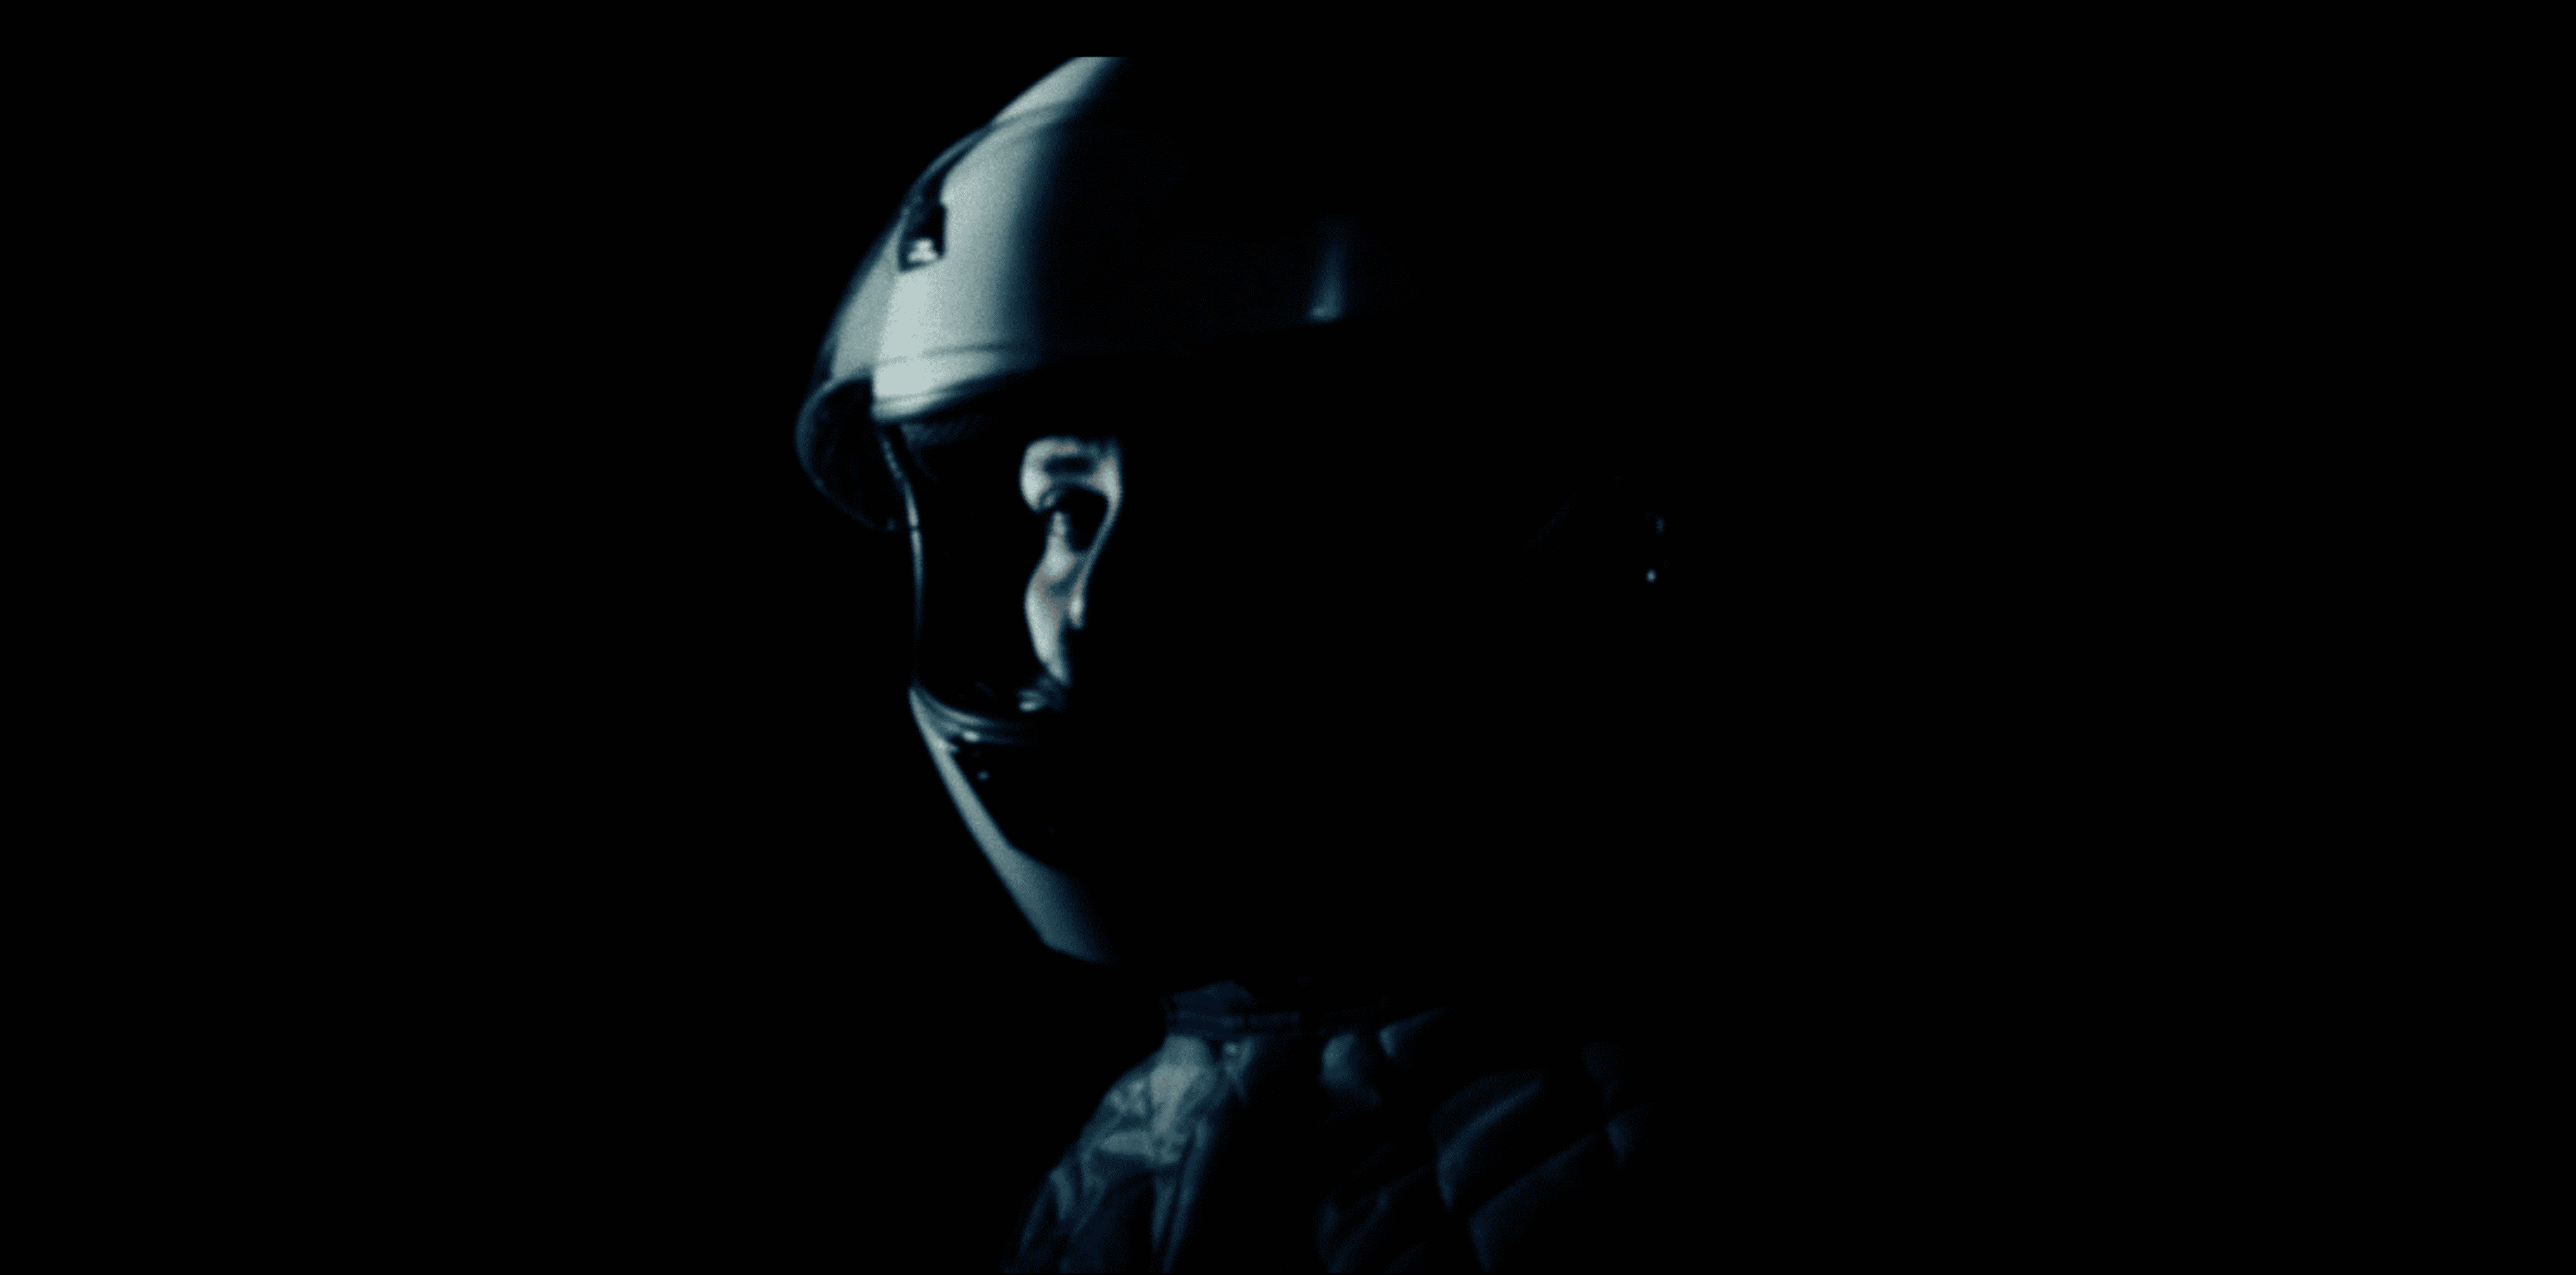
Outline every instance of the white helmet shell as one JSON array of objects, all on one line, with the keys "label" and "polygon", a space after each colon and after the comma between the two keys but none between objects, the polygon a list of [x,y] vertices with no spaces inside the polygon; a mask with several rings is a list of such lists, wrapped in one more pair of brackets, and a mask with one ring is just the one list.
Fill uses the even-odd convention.
[{"label": "white helmet shell", "polygon": [[1336,209],[1287,218],[1239,215],[1202,181],[1211,168],[1243,157],[1214,157],[1152,109],[1118,110],[1130,72],[1123,58],[1079,58],[1053,72],[930,166],[864,264],[827,341],[820,396],[862,380],[872,381],[872,417],[887,422],[919,418],[1042,367],[1103,356],[1175,356],[1211,341],[1336,321],[1388,305],[1396,290],[1364,224]]}]

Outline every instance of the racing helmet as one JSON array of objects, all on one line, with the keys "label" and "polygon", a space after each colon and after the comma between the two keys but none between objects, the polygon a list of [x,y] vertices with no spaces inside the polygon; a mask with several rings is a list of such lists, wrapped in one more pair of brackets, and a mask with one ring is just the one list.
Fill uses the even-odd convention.
[{"label": "racing helmet", "polygon": [[1079,57],[1050,74],[928,167],[867,253],[826,337],[795,434],[800,459],[822,493],[864,524],[910,537],[914,569],[913,716],[950,800],[1044,944],[1083,960],[1148,967],[1176,979],[1489,951],[1531,921],[1600,838],[1604,791],[1653,787],[1638,745],[1673,675],[1677,477],[1635,431],[1585,428],[1609,403],[1599,387],[1534,376],[1526,330],[1582,298],[1527,279],[1532,217],[1518,156],[1442,149],[1461,88],[1408,68],[1349,61],[1240,66]]}]

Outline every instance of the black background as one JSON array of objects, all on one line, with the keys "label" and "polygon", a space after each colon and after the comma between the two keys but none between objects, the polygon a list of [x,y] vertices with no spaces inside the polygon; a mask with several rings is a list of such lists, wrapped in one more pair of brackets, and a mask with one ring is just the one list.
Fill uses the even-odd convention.
[{"label": "black background", "polygon": [[[242,287],[290,254],[312,280],[232,396],[297,423],[211,435],[168,413],[151,428],[265,471],[221,500],[266,537],[229,559],[176,539],[215,595],[273,619],[192,676],[227,697],[207,742],[247,778],[211,786],[254,845],[187,870],[247,904],[217,938],[272,958],[201,997],[295,1105],[321,1113],[303,1172],[264,1215],[362,1214],[370,1245],[695,1252],[726,1261],[878,1259],[990,1268],[1016,1210],[1115,1074],[1151,1050],[1160,1026],[1148,994],[1038,946],[941,794],[903,704],[909,584],[905,547],[837,514],[796,465],[791,430],[820,339],[856,263],[919,170],[1062,59],[897,55],[514,66],[405,80],[343,116],[329,93],[286,98],[242,133],[291,124],[258,232],[209,254]],[[1683,245],[1628,275],[1632,302],[1564,341],[1735,412],[1715,470],[1731,612],[1688,702],[1724,715],[1743,768],[1708,819],[1753,842],[1709,927],[1734,992],[1730,1092],[1822,1094],[1803,1108],[1755,1101],[1799,1148],[1810,1115],[1864,1137],[1872,1102],[1939,1126],[1934,1038],[2072,1013],[2070,960],[2150,866],[2158,779],[2085,733],[2173,683],[2202,636],[2157,613],[2139,545],[2196,517],[2185,501],[2122,525],[2111,500],[2163,448],[2157,335],[2099,320],[2086,298],[2123,295],[2171,246],[2124,232],[2139,192],[2070,161],[2071,141],[1794,88],[1725,95],[1703,159],[1687,119],[1598,171],[1532,171],[1528,199],[1573,228],[1507,265],[1537,269],[1638,241]],[[1706,72],[1685,62],[1594,76],[1691,100]],[[1814,1166],[1809,1202],[1833,1198],[1840,1168]]]},{"label": "black background", "polygon": [[349,307],[308,332],[364,369],[328,386],[379,426],[330,481],[341,534],[286,536],[318,578],[359,582],[367,603],[332,624],[394,694],[335,712],[373,738],[391,727],[401,762],[353,765],[366,863],[296,882],[339,915],[315,961],[354,984],[330,1001],[368,1024],[401,1124],[342,1134],[351,1153],[431,1167],[388,1204],[434,1246],[536,1234],[577,1251],[693,1251],[728,1261],[885,1259],[990,1269],[1024,1200],[1115,1076],[1160,1040],[1159,1007],[1148,993],[1041,948],[949,808],[907,712],[909,550],[834,511],[797,465],[791,436],[817,348],[859,258],[923,167],[1064,59],[929,55],[892,68],[514,78],[491,96],[444,84],[423,91],[375,147]]}]

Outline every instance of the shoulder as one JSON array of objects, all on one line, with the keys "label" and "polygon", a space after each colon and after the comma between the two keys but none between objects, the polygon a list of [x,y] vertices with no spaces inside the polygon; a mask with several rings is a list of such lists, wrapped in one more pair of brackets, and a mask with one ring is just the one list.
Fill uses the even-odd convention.
[{"label": "shoulder", "polygon": [[1672,1252],[1688,1217],[1674,1133],[1686,1104],[1674,1101],[1678,1067],[1660,1046],[1591,1037],[1532,1016],[1462,1009],[1436,1012],[1391,1025],[1372,1042],[1387,1060],[1388,1081],[1420,1114],[1422,1135],[1407,1154],[1393,1145],[1362,1166],[1328,1201],[1317,1238],[1331,1269],[1411,1269],[1472,1261],[1485,1270],[1645,1262]]}]

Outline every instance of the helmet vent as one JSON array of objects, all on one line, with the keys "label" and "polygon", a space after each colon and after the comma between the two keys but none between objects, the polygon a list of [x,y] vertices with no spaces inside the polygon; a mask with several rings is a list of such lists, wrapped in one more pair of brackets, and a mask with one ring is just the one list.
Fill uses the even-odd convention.
[{"label": "helmet vent", "polygon": [[900,270],[909,270],[938,261],[944,254],[944,206],[934,200],[924,200],[914,211],[900,238]]}]

